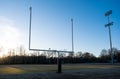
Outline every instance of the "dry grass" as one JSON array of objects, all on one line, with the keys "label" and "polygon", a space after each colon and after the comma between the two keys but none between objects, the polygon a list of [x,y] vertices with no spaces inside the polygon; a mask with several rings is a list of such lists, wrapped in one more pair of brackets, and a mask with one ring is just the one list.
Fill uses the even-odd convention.
[{"label": "dry grass", "polygon": [[5,74],[21,74],[25,72],[24,70],[12,67],[6,66],[1,68],[0,69],[0,73]]},{"label": "dry grass", "polygon": [[115,65],[101,64],[97,65],[99,64],[69,64],[67,65],[63,65],[62,67],[63,73],[59,74],[56,73],[57,69],[57,65],[0,65],[0,79],[94,79],[92,78],[97,79],[120,79],[120,65]]},{"label": "dry grass", "polygon": [[57,69],[57,65],[1,65],[0,68],[0,74],[21,74],[35,72],[43,72],[56,71]]},{"label": "dry grass", "polygon": [[[21,74],[35,72],[44,72],[57,71],[57,65],[1,65],[0,68],[0,73],[3,74]],[[97,65],[83,64],[69,64],[67,65],[63,65],[62,68],[63,71],[70,70],[74,70],[89,69],[101,69],[116,68],[120,68],[120,65]]]}]

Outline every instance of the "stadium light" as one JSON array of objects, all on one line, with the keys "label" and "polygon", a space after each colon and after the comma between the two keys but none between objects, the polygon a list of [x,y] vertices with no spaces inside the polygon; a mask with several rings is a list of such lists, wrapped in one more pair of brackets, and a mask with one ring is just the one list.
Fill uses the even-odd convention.
[{"label": "stadium light", "polygon": [[111,63],[113,64],[114,63],[114,59],[112,47],[112,42],[111,35],[111,31],[110,26],[114,25],[113,24],[113,22],[110,22],[109,15],[112,14],[112,10],[110,10],[106,12],[105,15],[107,18],[108,16],[108,24],[105,25],[105,27],[108,27],[109,33],[110,44],[110,48],[111,58]]},{"label": "stadium light", "polygon": [[110,16],[108,15],[112,14],[112,10],[110,10],[106,12],[105,15],[106,16]]}]

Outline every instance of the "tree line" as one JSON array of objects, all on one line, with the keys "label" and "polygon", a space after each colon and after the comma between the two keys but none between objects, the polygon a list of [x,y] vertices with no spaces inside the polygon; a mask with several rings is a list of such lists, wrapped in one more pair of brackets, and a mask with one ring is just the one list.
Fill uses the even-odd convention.
[{"label": "tree line", "polygon": [[[28,53],[22,46],[21,48],[20,46],[19,51],[11,50],[8,51],[8,55],[0,58],[0,64],[57,64],[57,61],[58,57],[56,53],[54,52],[38,52],[34,51],[30,53],[30,52]],[[60,56],[62,60],[62,63],[66,63],[64,64],[71,63],[110,63],[111,61],[111,54],[109,48],[108,50],[104,49],[101,52],[99,57],[97,57],[91,53],[87,52],[81,53],[83,52],[78,52],[73,54],[72,56],[68,54],[64,53],[61,53]],[[113,48],[114,56],[114,61],[115,63],[119,63],[120,61],[120,50],[116,49],[118,48]]]}]

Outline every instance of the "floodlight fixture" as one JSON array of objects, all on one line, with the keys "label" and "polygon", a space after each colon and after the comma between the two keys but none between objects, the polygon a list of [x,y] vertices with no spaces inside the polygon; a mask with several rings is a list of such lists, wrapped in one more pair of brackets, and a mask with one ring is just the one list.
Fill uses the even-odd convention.
[{"label": "floodlight fixture", "polygon": [[106,23],[105,27],[108,27],[113,25],[113,22],[111,22],[107,24]]},{"label": "floodlight fixture", "polygon": [[108,15],[112,14],[112,10],[110,10],[106,12],[105,15],[106,16],[110,16]]}]

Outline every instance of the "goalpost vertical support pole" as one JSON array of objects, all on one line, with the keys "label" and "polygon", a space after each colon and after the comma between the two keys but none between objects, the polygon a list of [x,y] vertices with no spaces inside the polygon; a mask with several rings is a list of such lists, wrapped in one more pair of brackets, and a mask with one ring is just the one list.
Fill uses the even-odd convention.
[{"label": "goalpost vertical support pole", "polygon": [[57,61],[58,67],[58,72],[56,73],[61,73],[62,71],[62,65],[61,61],[60,52],[58,50],[58,57]]}]

